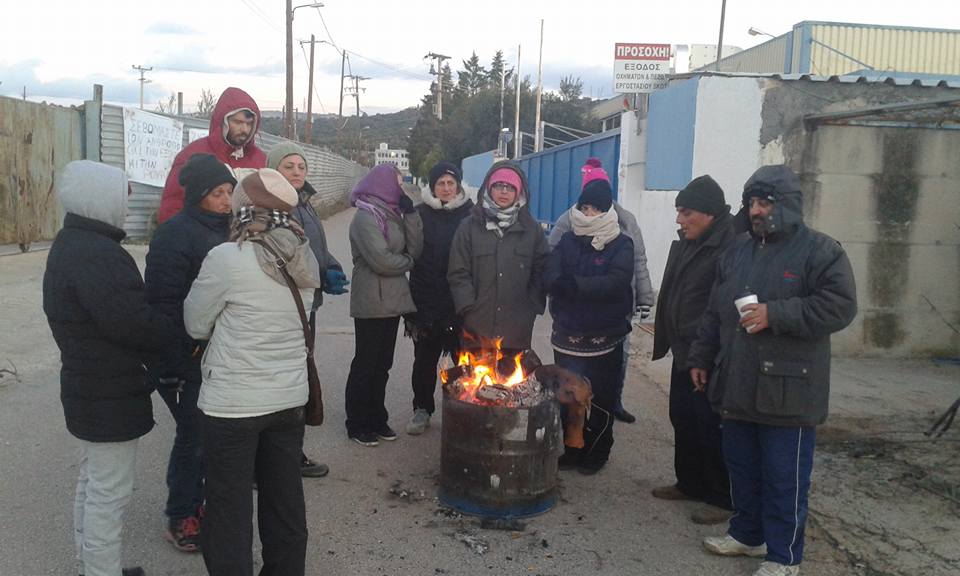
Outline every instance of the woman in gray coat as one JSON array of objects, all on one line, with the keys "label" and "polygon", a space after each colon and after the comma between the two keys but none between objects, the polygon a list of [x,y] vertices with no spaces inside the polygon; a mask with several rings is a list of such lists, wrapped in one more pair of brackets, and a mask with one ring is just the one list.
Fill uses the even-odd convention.
[{"label": "woman in gray coat", "polygon": [[349,232],[354,267],[350,309],[355,325],[355,354],[347,381],[345,394],[347,434],[351,439],[365,446],[376,446],[379,440],[392,441],[398,437],[388,424],[388,412],[384,406],[385,388],[392,365],[400,316],[416,310],[406,275],[421,252],[423,240],[422,222],[410,199],[402,190],[399,173],[393,165],[385,164],[376,167],[358,183],[351,195],[351,204],[357,208]]}]

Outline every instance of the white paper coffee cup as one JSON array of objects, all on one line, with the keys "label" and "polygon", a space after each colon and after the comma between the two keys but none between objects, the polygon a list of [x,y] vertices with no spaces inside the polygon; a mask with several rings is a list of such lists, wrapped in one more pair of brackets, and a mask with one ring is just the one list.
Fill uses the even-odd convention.
[{"label": "white paper coffee cup", "polygon": [[[758,297],[754,294],[748,294],[750,295],[742,296],[734,301],[735,306],[741,318],[749,312],[743,308],[747,305],[758,303]],[[752,334],[757,325],[755,324],[745,327],[745,329],[748,334]]]}]

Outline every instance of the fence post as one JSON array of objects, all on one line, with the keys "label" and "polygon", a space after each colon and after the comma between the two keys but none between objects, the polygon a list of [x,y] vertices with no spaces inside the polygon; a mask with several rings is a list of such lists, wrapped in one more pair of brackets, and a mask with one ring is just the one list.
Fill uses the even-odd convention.
[{"label": "fence post", "polygon": [[101,120],[103,97],[103,86],[98,84],[94,84],[93,99],[84,102],[84,130],[85,134],[84,145],[84,158],[95,161],[101,161]]}]

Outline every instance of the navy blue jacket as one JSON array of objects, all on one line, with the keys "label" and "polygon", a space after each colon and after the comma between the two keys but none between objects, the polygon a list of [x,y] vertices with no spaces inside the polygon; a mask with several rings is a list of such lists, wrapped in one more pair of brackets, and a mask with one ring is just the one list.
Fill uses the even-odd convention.
[{"label": "navy blue jacket", "polygon": [[[634,273],[633,241],[626,234],[621,234],[598,251],[591,244],[592,236],[577,236],[572,232],[566,232],[550,254],[543,281],[550,291],[550,309],[554,324],[554,331],[561,334],[571,334],[588,338],[602,336],[619,339],[631,331],[631,325],[628,319],[632,312],[633,295],[631,284]],[[560,295],[553,288],[562,275],[572,275],[576,283],[576,294]]]},{"label": "navy blue jacket", "polygon": [[180,377],[194,384],[201,383],[200,354],[193,354],[198,345],[185,331],[183,319],[183,302],[199,272],[202,262],[210,249],[228,240],[230,215],[207,212],[194,205],[186,207],[160,226],[153,236],[146,259],[145,279],[146,297],[149,304],[171,319],[178,336],[168,343],[159,359],[149,365],[153,377]]}]

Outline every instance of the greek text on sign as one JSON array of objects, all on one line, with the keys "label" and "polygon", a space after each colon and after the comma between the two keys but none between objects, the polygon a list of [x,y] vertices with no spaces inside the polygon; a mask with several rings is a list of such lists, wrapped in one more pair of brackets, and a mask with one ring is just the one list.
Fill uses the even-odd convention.
[{"label": "greek text on sign", "polygon": [[181,150],[183,143],[183,122],[134,108],[124,108],[124,122],[123,126],[126,172],[129,180],[152,186],[162,187],[176,155]]},{"label": "greek text on sign", "polygon": [[614,93],[643,93],[661,89],[667,85],[670,68],[671,44],[653,44],[615,43],[614,79]]}]

